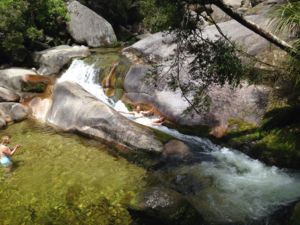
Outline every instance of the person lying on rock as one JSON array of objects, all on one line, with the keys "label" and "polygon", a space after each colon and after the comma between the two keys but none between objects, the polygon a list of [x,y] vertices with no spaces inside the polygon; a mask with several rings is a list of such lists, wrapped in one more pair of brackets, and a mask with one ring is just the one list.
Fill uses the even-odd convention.
[{"label": "person lying on rock", "polygon": [[145,116],[153,116],[155,111],[154,107],[153,107],[150,109],[145,111],[141,111],[140,113]]},{"label": "person lying on rock", "polygon": [[141,117],[144,115],[140,112],[142,112],[141,109],[141,105],[139,104],[138,103],[135,107],[135,109],[133,111],[129,112],[117,111],[124,114],[134,115],[132,116],[136,117]]},{"label": "person lying on rock", "polygon": [[161,117],[156,120],[152,121],[152,125],[156,125],[157,126],[161,125],[165,122],[166,118],[163,116],[159,116]]},{"label": "person lying on rock", "polygon": [[0,162],[2,166],[6,168],[11,169],[12,165],[12,162],[11,157],[20,146],[19,144],[16,145],[12,148],[11,149],[8,145],[10,142],[10,136],[6,135],[1,138],[0,151]]}]

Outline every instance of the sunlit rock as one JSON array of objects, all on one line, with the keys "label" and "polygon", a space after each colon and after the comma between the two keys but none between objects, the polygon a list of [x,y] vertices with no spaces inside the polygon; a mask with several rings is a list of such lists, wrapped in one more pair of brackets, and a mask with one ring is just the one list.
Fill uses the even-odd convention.
[{"label": "sunlit rock", "polygon": [[50,75],[59,73],[62,68],[67,64],[74,58],[82,58],[88,56],[90,53],[89,49],[85,46],[75,46],[61,45],[56,47],[44,50],[45,51],[35,52],[34,57],[35,62],[39,65],[38,73],[42,75]]},{"label": "sunlit rock", "polygon": [[148,152],[161,152],[163,148],[162,143],[157,139],[155,135],[150,129],[137,124],[125,118],[113,109],[97,99],[93,96],[84,90],[77,84],[65,81],[57,84],[54,90],[53,97],[53,102],[48,115],[48,122],[64,130],[71,131],[77,131],[83,134],[100,139],[113,144],[121,149],[140,150]]},{"label": "sunlit rock", "polygon": [[115,43],[117,39],[111,24],[99,15],[85,6],[81,4],[77,1],[73,1],[68,4],[68,11],[70,16],[70,20],[68,23],[68,30],[70,34],[77,42],[82,44],[86,44],[91,47],[99,47],[109,45]]}]

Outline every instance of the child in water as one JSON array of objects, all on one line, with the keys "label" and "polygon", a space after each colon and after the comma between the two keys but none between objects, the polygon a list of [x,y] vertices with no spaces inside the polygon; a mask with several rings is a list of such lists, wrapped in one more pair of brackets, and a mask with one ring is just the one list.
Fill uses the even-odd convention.
[{"label": "child in water", "polygon": [[0,151],[0,162],[3,167],[8,169],[9,170],[10,170],[12,166],[12,162],[11,157],[20,146],[19,144],[16,145],[12,148],[8,147],[8,145],[10,142],[10,136],[6,135],[1,138]]}]

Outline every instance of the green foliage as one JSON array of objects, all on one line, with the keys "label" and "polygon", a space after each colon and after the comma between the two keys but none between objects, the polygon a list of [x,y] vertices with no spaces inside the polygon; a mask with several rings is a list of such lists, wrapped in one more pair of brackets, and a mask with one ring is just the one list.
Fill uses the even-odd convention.
[{"label": "green foliage", "polygon": [[119,25],[125,26],[133,23],[140,20],[141,19],[141,15],[139,13],[139,0],[87,0],[83,2],[89,7],[109,21],[115,28]]},{"label": "green foliage", "polygon": [[202,1],[199,1],[199,5],[192,4],[181,0],[172,1],[168,0],[159,1],[155,0],[144,0],[144,12],[150,12],[145,18],[145,22],[150,30],[158,31],[167,29],[174,37],[174,41],[177,45],[176,54],[167,73],[163,73],[158,69],[152,73],[154,76],[154,80],[162,80],[156,76],[168,76],[169,85],[173,90],[180,89],[184,98],[189,102],[190,106],[187,111],[193,110],[200,114],[209,108],[210,100],[206,94],[208,88],[212,85],[223,85],[228,84],[234,87],[237,86],[249,70],[242,63],[239,57],[234,44],[226,38],[222,37],[218,37],[213,40],[207,37],[203,34],[204,24],[207,19],[207,13]]},{"label": "green foliage", "polygon": [[298,32],[300,32],[299,27],[300,29],[300,4],[299,0],[294,2],[289,2],[286,4],[280,5],[275,8],[270,14],[271,18],[272,18],[271,23],[273,26],[274,31],[280,34],[281,33],[285,32],[292,34],[293,34],[299,37],[300,33]]},{"label": "green foliage", "polygon": [[[275,32],[280,35],[284,35],[293,38],[292,46],[300,52],[300,1],[290,1],[286,4],[283,4],[276,7],[270,14],[271,20],[270,24],[274,31]],[[285,97],[290,105],[296,105],[300,103],[300,68],[299,59],[290,56],[286,65],[286,70],[282,72],[279,77],[276,81],[278,87],[277,93],[279,97]]]},{"label": "green foliage", "polygon": [[57,36],[57,32],[62,28],[62,26],[67,19],[67,10],[63,0],[37,0],[39,1],[31,0],[1,0],[0,5],[0,48],[1,56],[10,60],[14,60],[14,53],[27,48],[30,49],[32,42],[39,40],[40,41],[44,39],[44,35],[52,35]]},{"label": "green foliage", "polygon": [[179,1],[175,1],[171,4],[167,4],[163,1],[161,1],[157,6],[157,1],[155,0],[145,0],[141,2],[141,7],[142,13],[144,16],[144,23],[145,27],[149,29],[152,32],[156,32],[169,29],[172,26],[176,26],[183,16],[184,12],[183,13],[183,8]]}]

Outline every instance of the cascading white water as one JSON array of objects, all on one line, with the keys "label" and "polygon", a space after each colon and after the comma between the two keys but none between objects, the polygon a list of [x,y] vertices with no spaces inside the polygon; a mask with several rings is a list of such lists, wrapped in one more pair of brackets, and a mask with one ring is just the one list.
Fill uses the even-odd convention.
[{"label": "cascading white water", "polygon": [[66,81],[76,82],[93,95],[113,108],[118,111],[124,112],[123,115],[135,122],[155,128],[172,135],[186,142],[199,146],[199,155],[202,159],[198,163],[191,165],[179,167],[177,173],[179,174],[185,173],[190,174],[204,184],[200,191],[192,195],[192,202],[196,207],[201,209],[201,213],[210,221],[215,222],[240,222],[247,224],[248,219],[257,219],[266,216],[275,210],[280,206],[296,200],[300,198],[300,178],[299,174],[290,174],[275,167],[269,167],[258,161],[250,158],[243,153],[216,145],[207,139],[182,134],[175,130],[162,126],[153,126],[152,122],[154,118],[130,115],[125,105],[120,101],[115,103],[106,96],[97,78],[98,71],[95,67],[86,64],[80,60],[74,60],[70,67],[59,80],[59,82]]},{"label": "cascading white water", "polygon": [[86,91],[90,93],[97,98],[107,104],[109,105],[113,102],[105,95],[103,88],[100,86],[99,77],[98,79],[99,70],[98,70],[92,65],[85,64],[84,61],[75,59],[72,63],[68,69],[58,80],[58,82],[61,82],[68,81],[76,83],[83,87]]}]

